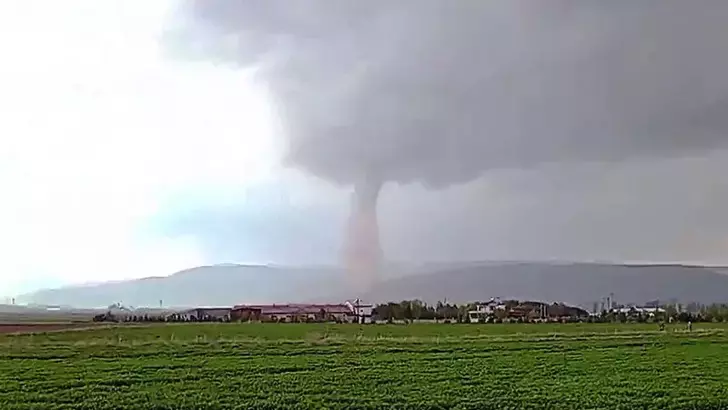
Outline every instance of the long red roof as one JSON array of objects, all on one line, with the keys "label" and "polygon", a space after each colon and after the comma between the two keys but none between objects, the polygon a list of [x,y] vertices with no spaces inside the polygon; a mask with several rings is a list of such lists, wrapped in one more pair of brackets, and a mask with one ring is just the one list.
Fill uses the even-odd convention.
[{"label": "long red roof", "polygon": [[338,313],[343,314],[352,314],[352,311],[345,304],[286,304],[280,305],[274,304],[272,305],[236,305],[232,310],[260,310],[262,314],[317,314],[322,310],[330,314]]}]

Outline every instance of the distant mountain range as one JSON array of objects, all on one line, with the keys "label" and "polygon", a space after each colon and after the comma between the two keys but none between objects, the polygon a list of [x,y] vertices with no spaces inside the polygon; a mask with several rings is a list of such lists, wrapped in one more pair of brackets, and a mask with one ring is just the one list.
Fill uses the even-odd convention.
[{"label": "distant mountain range", "polygon": [[225,265],[204,266],[182,271],[166,277],[153,277],[134,280],[75,286],[43,290],[16,297],[19,303],[32,303],[48,305],[72,305],[78,307],[102,307],[121,302],[124,306],[159,306],[161,301],[162,305],[178,307],[207,306],[227,306],[245,303],[297,302],[326,296],[330,292],[337,292],[339,282],[343,284],[343,273],[340,269],[328,267],[287,267],[223,264]]},{"label": "distant mountain range", "polygon": [[291,267],[236,265],[230,264],[199,267],[179,272],[170,276],[43,290],[17,297],[18,302],[51,305],[71,305],[77,307],[102,307],[119,302],[129,306],[167,306],[225,306],[247,303],[275,303],[333,301],[359,297],[372,302],[394,301],[417,298],[430,302],[445,299],[456,302],[484,300],[494,297],[566,302],[591,309],[593,303],[612,293],[618,303],[643,303],[652,300],[707,303],[728,301],[728,269],[719,267],[672,265],[628,265],[585,263],[520,263],[471,262],[467,263],[390,267],[388,276],[366,292],[354,292],[348,284],[346,271],[332,267]]},{"label": "distant mountain range", "polygon": [[556,263],[510,263],[506,264],[471,265],[439,270],[435,272],[390,280],[372,289],[367,296],[379,300],[397,300],[415,298],[426,300],[443,300],[464,301],[481,300],[494,297],[548,301],[561,301],[591,309],[592,304],[613,293],[616,303],[638,304],[657,300],[667,302],[698,303],[728,302],[728,275],[725,268],[677,265],[626,265],[579,263],[566,264]]}]

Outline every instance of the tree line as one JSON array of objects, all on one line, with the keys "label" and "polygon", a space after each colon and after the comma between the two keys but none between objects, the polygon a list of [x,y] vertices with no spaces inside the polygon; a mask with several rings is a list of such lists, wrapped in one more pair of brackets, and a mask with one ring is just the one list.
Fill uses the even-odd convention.
[{"label": "tree line", "polygon": [[391,302],[384,304],[379,304],[373,308],[372,315],[379,320],[388,321],[421,320],[438,320],[465,321],[468,316],[468,311],[475,309],[475,304],[462,304],[460,305],[439,301],[434,305],[430,305],[420,300],[405,300],[400,302]]},{"label": "tree line", "polygon": [[604,311],[594,319],[605,322],[649,322],[656,321],[679,322],[728,322],[728,304],[711,304],[707,305],[703,304],[692,303],[684,307],[673,304],[659,306],[665,311],[652,314],[647,314],[636,311],[632,312],[610,312]]},{"label": "tree line", "polygon": [[[537,302],[521,302],[513,300],[507,300],[502,302],[506,309],[494,312],[492,316],[493,322],[499,322],[508,320],[527,321],[546,318],[570,318],[576,320],[588,322],[684,322],[728,322],[728,304],[716,304],[704,305],[692,303],[683,307],[676,304],[657,306],[663,308],[664,312],[649,313],[636,310],[629,312],[608,312],[604,311],[599,314],[590,315],[585,310],[558,303],[549,304]],[[400,302],[391,302],[377,305],[373,310],[373,317],[379,321],[412,321],[421,320],[448,321],[462,323],[470,322],[468,311],[474,311],[479,303],[453,304],[441,301],[433,305],[427,303],[420,300],[404,300]],[[526,310],[527,314],[516,319],[510,313],[516,309]],[[542,305],[544,310],[540,311]]]},{"label": "tree line", "polygon": [[[439,321],[465,323],[470,322],[469,312],[476,310],[480,302],[460,304],[451,304],[439,300],[434,306],[420,300],[405,300],[400,302],[393,302],[377,305],[373,311],[373,315],[376,320],[389,322],[398,321],[432,320]],[[549,304],[538,302],[511,300],[505,300],[500,303],[501,309],[497,309],[490,318],[492,322],[513,321],[519,322],[548,319],[552,320],[568,318],[578,319],[589,317],[588,312],[580,308],[558,303]]]}]

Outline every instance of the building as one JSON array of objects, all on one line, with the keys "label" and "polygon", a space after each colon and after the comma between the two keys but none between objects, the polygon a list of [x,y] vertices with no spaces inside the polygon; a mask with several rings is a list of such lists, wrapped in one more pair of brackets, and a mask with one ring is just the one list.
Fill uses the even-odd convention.
[{"label": "building", "polygon": [[474,310],[467,311],[471,323],[483,323],[488,321],[491,317],[495,315],[497,311],[505,311],[506,307],[500,300],[492,299],[488,302],[484,303],[477,303]]},{"label": "building", "polygon": [[354,321],[355,315],[352,309],[345,304],[287,304],[279,305],[274,304],[270,305],[236,305],[231,311],[231,319],[237,321],[287,322],[308,322],[312,321],[323,322],[349,322]]},{"label": "building", "polygon": [[365,303],[359,299],[355,299],[354,301],[346,301],[345,306],[352,312],[354,316],[355,322],[360,323],[371,323],[372,319],[373,305]]},{"label": "building", "polygon": [[637,316],[637,315],[653,317],[658,313],[665,313],[665,309],[658,307],[646,307],[632,306],[630,307],[624,307],[613,309],[613,313],[620,313],[624,314],[628,316]]},{"label": "building", "polygon": [[566,305],[562,303],[558,303],[548,304],[543,302],[533,301],[527,301],[507,300],[502,302],[497,299],[491,299],[489,302],[476,304],[475,309],[467,312],[471,323],[482,323],[496,320],[509,321],[529,321],[560,320],[576,319],[588,317],[588,312],[580,308]]}]

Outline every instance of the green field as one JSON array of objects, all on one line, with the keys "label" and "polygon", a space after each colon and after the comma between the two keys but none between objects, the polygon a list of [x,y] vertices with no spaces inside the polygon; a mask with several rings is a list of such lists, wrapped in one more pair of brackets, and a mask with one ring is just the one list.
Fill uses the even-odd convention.
[{"label": "green field", "polygon": [[660,332],[656,325],[558,325],[536,324],[487,325],[424,324],[410,325],[222,324],[103,328],[31,335],[0,336],[0,409],[213,409],[224,408],[257,409],[291,408],[466,409],[524,408],[585,409],[591,408],[728,409],[728,327],[696,324],[690,334],[679,324]]}]

